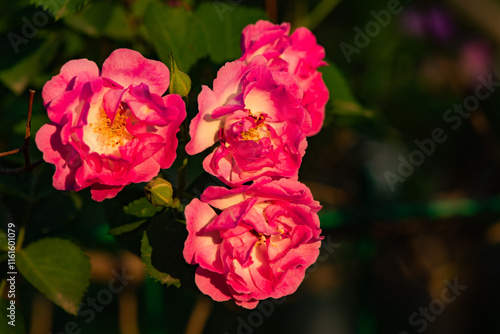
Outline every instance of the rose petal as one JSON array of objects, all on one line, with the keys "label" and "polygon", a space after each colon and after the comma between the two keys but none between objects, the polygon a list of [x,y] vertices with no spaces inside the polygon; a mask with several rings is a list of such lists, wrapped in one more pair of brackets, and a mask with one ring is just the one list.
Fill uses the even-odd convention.
[{"label": "rose petal", "polygon": [[219,106],[217,99],[213,91],[206,86],[202,86],[202,91],[198,96],[199,112],[191,122],[189,129],[191,139],[187,144],[185,149],[188,154],[193,155],[199,153],[214,144],[217,140],[218,131],[221,125],[221,120],[212,118],[211,115],[212,111]]},{"label": "rose petal", "polygon": [[84,72],[86,72],[89,77],[99,77],[99,69],[95,63],[86,59],[81,59],[77,60],[72,60],[63,65],[61,69],[59,74],[55,76],[49,81],[44,85],[42,92],[42,97],[45,105],[47,104],[56,97],[61,94],[69,88],[70,83],[73,78]]},{"label": "rose petal", "polygon": [[108,78],[125,87],[132,85],[136,86],[142,84],[148,85],[151,92],[155,94],[162,95],[168,88],[170,81],[170,74],[167,66],[161,62],[144,58],[139,52],[127,49],[117,49],[111,53],[109,57],[104,62],[102,68],[102,77]]},{"label": "rose petal", "polygon": [[228,289],[223,275],[216,274],[201,267],[198,267],[196,271],[195,278],[196,284],[202,293],[210,296],[214,301],[218,301],[220,302],[230,300],[231,296]]}]

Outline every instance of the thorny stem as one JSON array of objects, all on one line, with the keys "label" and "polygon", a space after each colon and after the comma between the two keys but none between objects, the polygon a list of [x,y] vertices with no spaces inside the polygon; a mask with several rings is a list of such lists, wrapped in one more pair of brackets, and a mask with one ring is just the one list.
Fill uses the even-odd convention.
[{"label": "thorny stem", "polygon": [[0,169],[0,174],[8,175],[11,174],[17,174],[31,171],[37,166],[44,162],[42,159],[32,163],[31,162],[29,154],[29,149],[31,133],[31,122],[33,102],[34,98],[35,92],[34,90],[30,90],[30,96],[27,120],[25,134],[25,138],[22,147],[20,148],[5,152],[0,152],[0,157],[12,155],[17,153],[22,152],[24,156],[25,164],[24,166],[18,168],[8,169]]},{"label": "thorny stem", "polygon": [[0,157],[16,154],[16,153],[20,152],[21,149],[19,148],[17,149],[5,152],[1,152],[0,155]]}]

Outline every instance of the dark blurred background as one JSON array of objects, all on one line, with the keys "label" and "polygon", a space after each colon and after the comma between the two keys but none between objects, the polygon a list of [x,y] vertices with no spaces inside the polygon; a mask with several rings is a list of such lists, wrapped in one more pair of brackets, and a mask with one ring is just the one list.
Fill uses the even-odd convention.
[{"label": "dark blurred background", "polygon": [[[67,322],[75,321],[82,333],[336,333],[382,334],[429,333],[495,333],[499,332],[500,283],[500,108],[497,52],[500,41],[500,0],[389,1],[385,0],[334,1],[330,0],[230,1],[208,2],[227,5],[225,16],[233,15],[231,9],[241,6],[261,8],[275,22],[291,22],[293,27],[308,25],[326,51],[327,60],[333,65],[324,74],[331,93],[324,130],[310,140],[300,173],[300,180],[309,186],[323,206],[320,216],[325,240],[321,255],[296,294],[251,312],[229,303],[214,303],[188,289],[161,286],[143,272],[137,234],[116,238],[106,234],[112,223],[110,204],[92,202],[88,192],[61,193],[51,189],[52,166],[44,164],[27,174],[0,175],[0,219],[22,221],[30,205],[28,241],[49,235],[65,236],[85,248],[92,260],[92,284],[85,298],[94,297],[108,284],[111,269],[127,268],[136,278],[88,323],[82,317],[72,317],[37,293],[27,282],[18,281],[22,312],[29,334],[68,333]],[[134,48],[149,58],[158,58],[151,41],[142,34],[141,8],[149,1],[89,1],[80,11],[55,22],[52,18],[14,52],[8,33],[13,32],[22,37],[25,17],[31,20],[40,9],[24,0],[13,2],[1,0],[0,21],[0,152],[8,151],[23,144],[29,88],[37,90],[33,111],[32,134],[47,121],[40,94],[42,87],[69,59],[88,58],[100,65],[116,47]],[[210,86],[221,64],[204,57],[188,71],[193,81],[192,101],[203,84]],[[0,158],[0,168],[14,168],[23,165],[22,155]],[[163,1],[172,6],[196,7],[201,1]],[[351,90],[335,90],[339,76]],[[42,158],[34,144],[31,149],[32,160]],[[36,202],[28,200],[33,193],[41,194]],[[426,143],[427,154],[418,143]],[[197,112],[190,108],[189,118]],[[489,97],[478,97],[478,91]]]}]

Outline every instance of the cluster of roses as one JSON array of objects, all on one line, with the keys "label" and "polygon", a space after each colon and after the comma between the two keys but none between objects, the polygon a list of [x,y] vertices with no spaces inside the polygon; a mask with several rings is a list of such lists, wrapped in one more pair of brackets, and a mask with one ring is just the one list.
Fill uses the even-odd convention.
[{"label": "cluster of roses", "polygon": [[[314,35],[305,28],[300,28],[289,36],[290,24],[275,25],[266,21],[260,21],[243,29],[241,45],[243,54],[239,60],[228,63],[220,69],[213,83],[213,90],[204,86],[198,98],[199,112],[190,125],[191,140],[186,147],[188,154],[196,154],[218,143],[217,147],[204,159],[203,168],[232,188],[208,187],[201,196],[201,200],[195,199],[186,207],[185,212],[189,235],[185,243],[184,256],[187,262],[198,265],[195,280],[201,291],[217,301],[234,300],[237,304],[250,309],[256,307],[260,300],[285,296],[295,292],[305,276],[305,270],[318,258],[321,239],[317,213],[321,207],[313,198],[309,189],[297,180],[298,171],[307,145],[306,137],[319,133],[323,122],[325,105],[328,99],[328,91],[317,68],[323,65],[324,49],[316,43]],[[218,215],[213,207],[221,211]]]},{"label": "cluster of roses", "polygon": [[[186,206],[185,213],[189,236],[185,243],[184,256],[187,262],[198,265],[195,279],[200,290],[217,301],[234,299],[237,304],[247,308],[254,308],[261,299],[281,297],[293,293],[304,278],[305,271],[318,257],[321,238],[317,213],[321,207],[313,198],[309,189],[297,181],[298,170],[307,145],[306,138],[319,132],[323,122],[328,93],[317,67],[325,65],[323,49],[309,30],[300,27],[291,36],[288,22],[277,26],[265,20],[244,28],[241,45],[244,55],[238,60],[228,63],[220,69],[211,89],[204,86],[198,97],[199,113],[192,121],[190,127],[191,141],[185,146],[188,154],[196,154],[218,143],[217,147],[203,162],[204,169],[232,188],[210,187],[198,198]],[[86,59],[71,60],[62,67],[60,73],[44,85],[42,96],[51,122],[37,131],[36,142],[46,161],[56,166],[52,184],[59,190],[80,190],[90,186],[92,198],[97,201],[113,197],[128,184],[151,181],[162,169],[170,167],[176,158],[177,132],[186,115],[185,103],[178,94],[165,94],[170,82],[170,72],[162,62],[145,59],[139,52],[118,48],[106,59],[100,72],[96,64]]]}]

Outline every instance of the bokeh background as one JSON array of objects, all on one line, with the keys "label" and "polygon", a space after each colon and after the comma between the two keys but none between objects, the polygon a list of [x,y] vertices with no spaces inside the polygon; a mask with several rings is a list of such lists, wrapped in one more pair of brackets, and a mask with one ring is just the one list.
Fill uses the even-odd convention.
[{"label": "bokeh background", "polygon": [[[267,308],[249,312],[230,303],[214,303],[190,289],[162,286],[145,274],[139,256],[140,236],[133,233],[116,238],[107,233],[114,223],[118,202],[126,203],[143,189],[133,186],[115,202],[94,203],[88,192],[66,193],[55,191],[51,185],[52,167],[44,163],[28,173],[0,176],[0,223],[28,221],[26,243],[48,236],[66,237],[85,249],[92,261],[92,281],[84,299],[97,297],[113,277],[113,269],[134,276],[106,305],[95,309],[95,316],[71,316],[47,300],[19,275],[17,285],[20,309],[28,334],[66,333],[147,334],[174,333],[357,333],[361,334],[446,333],[495,333],[499,332],[500,282],[500,113],[497,52],[500,41],[500,0],[468,0],[412,1],[360,0],[196,1],[162,1],[163,6],[180,6],[192,10],[205,3],[222,10],[223,21],[231,22],[231,15],[246,15],[242,8],[252,8],[275,22],[291,22],[293,27],[307,25],[316,35],[331,65],[324,75],[331,94],[323,132],[311,138],[300,172],[300,180],[309,186],[323,206],[320,216],[325,241],[320,258],[296,293]],[[141,51],[147,58],[162,59],[144,19],[149,0],[67,2],[80,10],[57,21],[52,17],[32,33],[24,28],[42,9],[26,1],[0,1],[0,153],[22,146],[30,89],[37,91],[33,108],[32,135],[48,120],[39,95],[43,86],[69,59],[88,58],[100,65],[115,48],[126,47]],[[416,141],[428,140],[436,129],[442,129],[446,140],[435,147],[408,175],[388,183],[388,172],[397,175],[403,160],[419,156]],[[227,59],[204,57],[196,61],[188,71],[193,81],[192,102],[203,84],[211,85],[218,69]],[[452,110],[475,94],[477,88],[484,80],[492,82],[490,97],[481,100],[465,117]],[[0,158],[0,168],[17,168],[25,163],[21,154]],[[383,26],[373,16],[398,3],[398,14],[391,13]],[[15,48],[8,36],[12,32],[26,39]],[[33,141],[30,153],[33,161],[42,158]],[[179,33],[195,28],[190,25],[179,27]],[[197,113],[191,102],[188,118]],[[75,321],[80,332],[66,325]],[[242,29],[235,27],[233,34],[237,39]],[[200,168],[193,167],[192,178],[198,175]],[[454,122],[446,121],[445,116],[456,117]],[[164,174],[175,178],[175,170]]]}]

